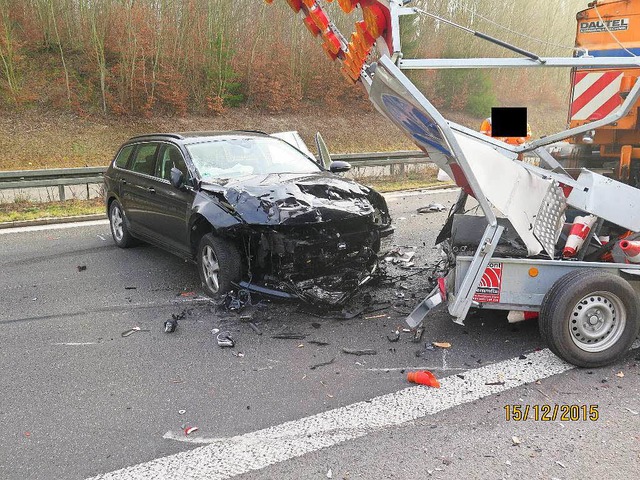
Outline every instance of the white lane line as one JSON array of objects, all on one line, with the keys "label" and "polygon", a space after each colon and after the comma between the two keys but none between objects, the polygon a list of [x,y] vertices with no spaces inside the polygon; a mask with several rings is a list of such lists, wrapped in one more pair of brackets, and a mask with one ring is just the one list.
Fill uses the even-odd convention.
[{"label": "white lane line", "polygon": [[[441,389],[417,386],[304,418],[250,433],[228,438],[214,438],[182,437],[192,443],[205,441],[208,445],[94,477],[93,480],[132,479],[224,479],[256,470],[350,440],[362,437],[378,430],[412,421],[430,415],[575,368],[546,349],[526,355],[527,359],[521,360],[516,358],[464,372],[463,378],[454,375],[441,379]],[[176,439],[180,436],[170,432],[164,438]],[[485,385],[489,383],[504,381],[504,385]]]},{"label": "white lane line", "polygon": [[50,345],[61,346],[80,346],[95,345],[99,343],[97,342],[68,342],[64,343],[53,343]]},{"label": "white lane line", "polygon": [[108,220],[95,220],[93,221],[88,221],[68,223],[54,224],[12,228],[0,229],[0,235],[16,233],[23,233],[50,230],[65,229],[91,226],[106,225],[110,224]]}]

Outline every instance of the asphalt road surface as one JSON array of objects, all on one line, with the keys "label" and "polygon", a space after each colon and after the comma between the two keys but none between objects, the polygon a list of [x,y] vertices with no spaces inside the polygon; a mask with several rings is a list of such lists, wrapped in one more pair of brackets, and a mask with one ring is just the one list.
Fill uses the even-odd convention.
[{"label": "asphalt road surface", "polygon": [[[438,258],[433,243],[447,212],[417,215],[415,209],[434,201],[450,206],[455,199],[455,191],[387,195],[396,227],[395,244],[416,249],[416,267],[407,270],[391,264],[381,285],[367,287],[348,308],[349,312],[365,311],[351,319],[337,319],[327,312],[309,312],[294,304],[264,303],[237,314],[219,309],[201,297],[196,267],[149,245],[123,250],[114,246],[106,222],[0,232],[0,479],[143,478],[335,478],[636,478],[640,461],[640,356],[636,349],[617,365],[593,370],[574,369],[543,348],[535,320],[511,326],[502,313],[470,316],[464,327],[453,324],[445,310],[430,316],[422,343],[412,343],[410,334],[402,331],[399,342],[388,341],[407,313],[427,294],[424,267]],[[545,405],[597,406],[598,419],[570,421],[552,413],[548,421],[532,418]],[[429,369],[443,382],[441,390],[412,386],[406,380],[406,370]],[[236,341],[235,349],[219,349],[211,329],[229,330]],[[530,406],[528,421],[506,420],[505,415],[513,405]],[[184,312],[176,333],[164,334],[163,321]],[[375,349],[376,355],[352,356],[341,349]],[[305,334],[305,339],[275,339],[271,336],[282,332]],[[451,343],[450,349],[425,349],[433,341]],[[241,316],[247,315],[261,329],[259,336]],[[136,326],[145,329],[123,338],[122,333]],[[186,435],[188,426],[199,429]]]}]

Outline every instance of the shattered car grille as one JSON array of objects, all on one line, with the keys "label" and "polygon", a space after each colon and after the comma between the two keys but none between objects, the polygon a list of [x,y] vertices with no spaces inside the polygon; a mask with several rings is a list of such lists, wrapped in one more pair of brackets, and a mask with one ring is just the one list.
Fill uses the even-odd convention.
[{"label": "shattered car grille", "polygon": [[352,219],[348,221],[291,227],[255,228],[247,244],[250,251],[248,256],[254,262],[251,269],[253,273],[259,273],[266,282],[277,288],[284,288],[307,300],[336,304],[344,300],[349,293],[365,282],[378,265],[376,252],[379,247],[379,233],[372,229],[369,219]]}]

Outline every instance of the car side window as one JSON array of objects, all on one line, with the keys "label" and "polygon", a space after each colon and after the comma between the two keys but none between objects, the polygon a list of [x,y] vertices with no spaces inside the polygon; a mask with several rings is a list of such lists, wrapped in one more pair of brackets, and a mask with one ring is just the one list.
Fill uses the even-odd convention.
[{"label": "car side window", "polygon": [[120,150],[115,160],[115,165],[120,168],[124,169],[126,166],[133,150],[135,145],[128,145]]},{"label": "car side window", "polygon": [[170,180],[171,170],[174,167],[179,169],[184,174],[185,181],[189,179],[188,170],[185,161],[181,152],[175,145],[164,145],[160,151],[159,160],[156,165],[155,176],[166,180]]},{"label": "car side window", "polygon": [[131,166],[132,171],[148,175],[153,176],[155,172],[155,166],[156,152],[159,144],[153,143],[139,145],[134,155]]}]

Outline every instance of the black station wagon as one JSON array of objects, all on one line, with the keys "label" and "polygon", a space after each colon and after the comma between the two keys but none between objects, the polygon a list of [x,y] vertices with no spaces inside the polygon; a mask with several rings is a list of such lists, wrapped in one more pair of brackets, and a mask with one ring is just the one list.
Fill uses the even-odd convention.
[{"label": "black station wagon", "polygon": [[[382,243],[389,240],[393,230],[386,202],[380,193],[336,174],[351,167],[345,162],[333,162],[327,167],[280,138],[257,132],[232,131],[228,132],[166,133],[133,137],[121,147],[105,173],[106,203],[113,239],[119,247],[125,248],[143,240],[197,263],[203,287],[208,295],[215,297],[239,287],[283,297],[297,297],[308,301],[335,304],[343,301],[370,279],[375,270]],[[326,160],[326,148],[322,142],[319,146]]]}]

